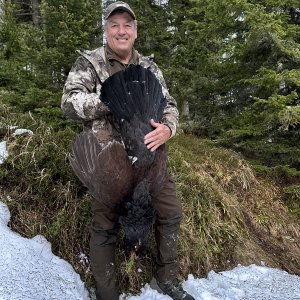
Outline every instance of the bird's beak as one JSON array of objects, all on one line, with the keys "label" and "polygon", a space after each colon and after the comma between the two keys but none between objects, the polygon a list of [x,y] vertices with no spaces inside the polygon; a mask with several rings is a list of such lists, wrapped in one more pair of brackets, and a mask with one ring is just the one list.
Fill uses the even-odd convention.
[{"label": "bird's beak", "polygon": [[129,256],[130,254],[130,258],[132,259],[136,259],[139,257],[135,254],[137,253],[133,250],[131,250]]}]

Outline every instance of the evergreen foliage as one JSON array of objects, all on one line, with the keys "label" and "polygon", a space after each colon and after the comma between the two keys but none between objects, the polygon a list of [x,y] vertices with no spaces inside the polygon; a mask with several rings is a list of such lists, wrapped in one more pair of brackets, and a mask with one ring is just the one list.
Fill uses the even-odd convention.
[{"label": "evergreen foliage", "polygon": [[[192,58],[190,65],[178,56],[176,60],[187,66],[193,77],[189,83],[182,81],[187,87],[184,91],[189,100],[193,123],[183,127],[196,134],[205,135],[217,140],[223,145],[237,149],[246,155],[252,150],[249,159],[256,159],[260,164],[272,167],[276,165],[299,168],[299,151],[293,151],[299,144],[299,64],[300,60],[299,39],[299,3],[295,1],[282,2],[276,1],[199,1],[193,1],[194,6],[187,11],[185,20],[182,24],[186,29],[186,43],[189,47],[190,52],[185,54],[184,58]],[[276,150],[279,146],[285,155],[276,157]],[[268,163],[268,156],[273,156],[272,164]],[[271,148],[264,145],[272,143]],[[192,96],[187,95],[188,90]]]},{"label": "evergreen foliage", "polygon": [[[0,85],[16,92],[18,97],[28,98],[36,92],[39,94],[45,93],[45,98],[53,98],[51,106],[59,107],[60,101],[57,93],[61,94],[62,88],[72,64],[78,55],[75,49],[84,48],[89,48],[96,45],[101,37],[99,25],[99,17],[101,13],[101,8],[96,1],[50,1],[42,0],[40,6],[40,17],[41,21],[39,25],[32,24],[32,22],[25,22],[22,17],[22,8],[17,1],[7,1],[3,2],[3,13],[1,17],[0,40],[0,60],[1,64],[0,71]],[[22,110],[34,110],[35,107],[48,107],[49,101],[44,101],[38,97],[34,99],[29,100],[30,105],[23,105],[22,100],[20,104]]]}]

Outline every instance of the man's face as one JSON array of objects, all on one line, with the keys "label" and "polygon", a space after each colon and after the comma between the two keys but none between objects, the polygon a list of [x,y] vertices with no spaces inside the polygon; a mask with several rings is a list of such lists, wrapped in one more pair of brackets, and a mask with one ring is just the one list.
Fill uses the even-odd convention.
[{"label": "man's face", "polygon": [[120,14],[116,14],[112,16],[108,19],[106,24],[105,33],[109,47],[117,54],[122,58],[131,55],[131,51],[136,38],[137,38],[137,29],[133,19],[126,11]]}]

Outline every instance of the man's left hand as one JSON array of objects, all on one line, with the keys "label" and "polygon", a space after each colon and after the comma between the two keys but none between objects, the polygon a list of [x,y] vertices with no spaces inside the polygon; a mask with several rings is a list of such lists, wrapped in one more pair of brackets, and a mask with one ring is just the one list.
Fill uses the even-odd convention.
[{"label": "man's left hand", "polygon": [[146,144],[148,149],[153,152],[154,151],[160,146],[166,142],[171,136],[171,132],[170,128],[166,125],[160,123],[156,123],[152,118],[150,121],[151,127],[152,125],[155,129],[146,135],[145,135],[144,139],[144,143]]}]

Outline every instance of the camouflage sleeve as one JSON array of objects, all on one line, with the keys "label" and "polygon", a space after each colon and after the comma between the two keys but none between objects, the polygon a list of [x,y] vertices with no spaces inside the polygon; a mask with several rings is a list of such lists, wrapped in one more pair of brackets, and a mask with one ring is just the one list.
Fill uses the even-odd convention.
[{"label": "camouflage sleeve", "polygon": [[78,120],[87,121],[96,119],[110,112],[109,109],[99,99],[101,86],[94,69],[91,63],[83,57],[79,57],[76,61],[69,73],[63,91],[61,107],[67,117],[74,120]]},{"label": "camouflage sleeve", "polygon": [[156,76],[160,82],[162,86],[162,90],[165,97],[166,97],[167,103],[163,113],[163,117],[162,118],[161,123],[166,125],[170,128],[171,132],[171,137],[173,137],[176,133],[177,128],[179,123],[179,113],[177,107],[177,103],[175,99],[170,95],[161,71],[157,65],[157,64],[153,62],[151,67],[153,72]]}]

